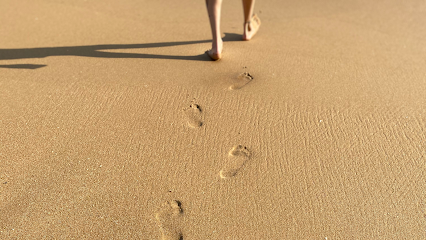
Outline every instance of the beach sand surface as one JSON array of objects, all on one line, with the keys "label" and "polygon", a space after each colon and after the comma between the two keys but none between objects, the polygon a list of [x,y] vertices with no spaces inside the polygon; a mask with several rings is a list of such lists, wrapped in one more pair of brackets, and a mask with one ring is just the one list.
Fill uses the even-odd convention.
[{"label": "beach sand surface", "polygon": [[341,239],[424,239],[426,232],[426,67],[426,3],[420,0],[406,1],[336,1],[287,1],[279,0],[257,1],[255,11],[263,23],[253,41],[242,41],[243,12],[240,1],[224,1],[222,16],[224,43],[223,59],[214,63],[204,53],[211,45],[211,35],[204,1],[126,0],[118,1],[2,0],[0,4],[0,197],[0,239]]}]

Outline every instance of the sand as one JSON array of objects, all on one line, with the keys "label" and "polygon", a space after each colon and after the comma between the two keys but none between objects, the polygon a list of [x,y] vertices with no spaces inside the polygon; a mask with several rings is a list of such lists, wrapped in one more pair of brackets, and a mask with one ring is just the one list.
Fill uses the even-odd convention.
[{"label": "sand", "polygon": [[312,1],[257,0],[255,11],[262,21],[261,29],[251,42],[241,41],[243,13],[240,1],[223,1],[222,28],[225,38],[223,59],[213,63],[204,53],[210,46],[211,37],[204,1],[77,0],[71,1],[47,0],[2,0],[0,10],[0,175],[0,239],[325,239],[424,239],[426,227],[426,109],[426,41],[426,3],[422,1]]}]

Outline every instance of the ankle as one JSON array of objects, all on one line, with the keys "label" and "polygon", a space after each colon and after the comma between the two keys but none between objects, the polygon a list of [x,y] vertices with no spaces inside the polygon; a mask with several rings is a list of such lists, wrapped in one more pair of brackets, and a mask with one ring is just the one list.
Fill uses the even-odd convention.
[{"label": "ankle", "polygon": [[250,30],[251,32],[251,21],[246,21],[248,22],[244,22],[244,30],[249,32]]},{"label": "ankle", "polygon": [[223,40],[220,38],[218,39],[213,41],[212,44],[214,46],[221,46],[223,44]]}]

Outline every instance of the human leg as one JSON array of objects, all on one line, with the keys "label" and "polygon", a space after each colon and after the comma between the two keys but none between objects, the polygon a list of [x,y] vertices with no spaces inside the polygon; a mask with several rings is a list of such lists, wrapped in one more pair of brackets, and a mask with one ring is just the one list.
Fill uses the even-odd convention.
[{"label": "human leg", "polygon": [[223,42],[221,38],[220,24],[221,10],[222,0],[206,0],[207,9],[211,27],[212,35],[213,39],[212,44],[212,49],[207,52],[210,57],[215,60],[217,60],[221,58],[223,46]]},{"label": "human leg", "polygon": [[259,28],[261,23],[259,18],[255,15],[253,15],[255,0],[242,0],[243,4],[244,16],[244,27],[243,40],[250,40],[257,32]]}]

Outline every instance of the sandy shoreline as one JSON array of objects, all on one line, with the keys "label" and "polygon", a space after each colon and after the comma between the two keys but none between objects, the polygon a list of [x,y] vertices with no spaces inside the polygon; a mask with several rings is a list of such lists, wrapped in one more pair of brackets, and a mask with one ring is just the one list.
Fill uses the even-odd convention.
[{"label": "sandy shoreline", "polygon": [[[5,1],[0,11],[1,32],[5,33],[0,42],[0,239],[161,239],[161,228],[185,239],[423,239],[426,225],[425,162],[425,85],[424,10],[422,1],[369,3],[363,1],[318,3],[313,1],[294,3],[279,1],[258,1],[256,11],[262,20],[262,27],[256,38],[249,42],[236,41],[242,33],[240,1],[224,1],[222,22],[225,39],[224,59],[212,63],[203,53],[209,46],[210,35],[204,3],[186,1],[182,4],[162,1],[83,1],[64,2],[44,0],[36,4],[30,1]],[[250,82],[240,75],[246,71],[254,78]],[[229,178],[222,179],[219,173],[228,169]]]}]

